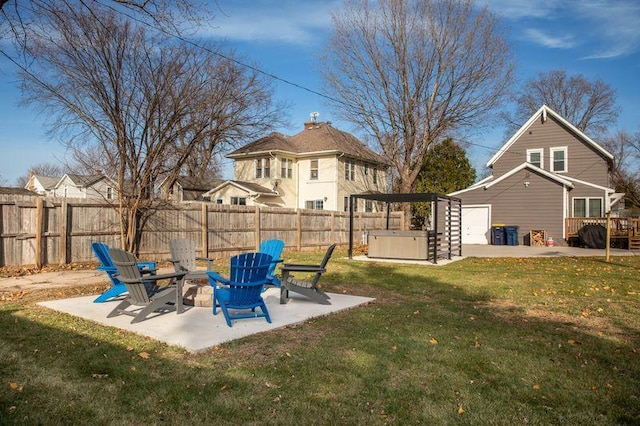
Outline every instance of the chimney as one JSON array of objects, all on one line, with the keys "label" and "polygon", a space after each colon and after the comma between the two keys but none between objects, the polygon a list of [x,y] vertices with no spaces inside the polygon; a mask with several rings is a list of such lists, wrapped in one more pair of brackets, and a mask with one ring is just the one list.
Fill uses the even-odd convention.
[{"label": "chimney", "polygon": [[30,170],[29,172],[29,176],[27,184],[27,189],[31,191],[34,191],[35,187],[34,182],[34,174],[33,170]]},{"label": "chimney", "polygon": [[103,172],[102,174],[102,170],[99,170],[99,169],[95,171],[95,175],[98,176],[102,176]]},{"label": "chimney", "polygon": [[318,124],[317,118],[321,115],[317,112],[312,112],[311,111],[310,116],[311,121],[307,122],[304,123],[304,130],[308,130],[317,126]]}]

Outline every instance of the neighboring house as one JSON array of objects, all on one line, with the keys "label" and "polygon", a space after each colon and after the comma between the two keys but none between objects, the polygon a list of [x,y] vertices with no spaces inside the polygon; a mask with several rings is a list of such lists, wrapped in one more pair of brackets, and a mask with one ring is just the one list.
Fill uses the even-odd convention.
[{"label": "neighboring house", "polygon": [[[213,202],[221,204],[258,205],[342,211],[348,211],[349,194],[375,192],[386,192],[388,162],[353,136],[337,129],[326,122],[307,122],[302,132],[292,136],[276,133],[271,134],[233,151],[227,157],[234,160],[234,179],[223,183],[205,194]],[[358,211],[378,211],[377,205],[369,200],[360,200],[361,205],[356,207]]]},{"label": "neighboring house", "polygon": [[221,184],[224,181],[217,179],[201,179],[184,176],[180,176],[171,182],[166,177],[159,186],[160,194],[161,199],[180,202],[189,201],[203,201],[202,195],[213,188]]},{"label": "neighboring house", "polygon": [[117,184],[114,180],[99,172],[94,175],[88,175],[66,174],[60,179],[54,187],[52,193],[46,195],[67,198],[102,199],[111,200],[117,198],[116,188]]},{"label": "neighboring house", "polygon": [[611,154],[558,114],[545,105],[540,108],[503,146],[486,164],[492,169],[492,175],[463,190],[448,194],[462,199],[463,244],[486,244],[491,242],[491,225],[519,226],[519,244],[523,243],[531,230],[543,230],[558,243],[565,243],[565,219],[569,217],[603,217],[623,196],[610,187],[609,173],[613,158]]},{"label": "neighboring house", "polygon": [[36,193],[42,195],[49,196],[53,196],[54,189],[56,185],[60,180],[60,177],[52,177],[37,175],[30,171],[28,181],[26,185],[25,184],[25,189]]}]

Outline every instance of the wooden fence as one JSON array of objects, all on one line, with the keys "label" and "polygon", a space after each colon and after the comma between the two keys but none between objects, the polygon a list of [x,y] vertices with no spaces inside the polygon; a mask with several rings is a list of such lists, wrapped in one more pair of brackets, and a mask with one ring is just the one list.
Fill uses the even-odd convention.
[{"label": "wooden fence", "polygon": [[[340,245],[348,244],[349,217],[347,212],[221,205],[206,203],[167,205],[153,214],[142,234],[139,257],[162,260],[168,258],[168,241],[174,238],[188,238],[196,241],[198,255],[215,258],[231,256],[243,251],[255,250],[261,240],[276,238],[284,240],[286,250],[300,251],[326,247],[334,242]],[[91,243],[99,240],[115,247],[120,246],[118,212],[106,203],[86,200],[13,197],[5,196],[0,198],[0,266],[59,264],[94,260]],[[358,213],[355,218],[354,241],[359,242],[366,231],[386,228],[386,213]],[[403,222],[402,212],[391,212],[389,229],[401,229]]]}]

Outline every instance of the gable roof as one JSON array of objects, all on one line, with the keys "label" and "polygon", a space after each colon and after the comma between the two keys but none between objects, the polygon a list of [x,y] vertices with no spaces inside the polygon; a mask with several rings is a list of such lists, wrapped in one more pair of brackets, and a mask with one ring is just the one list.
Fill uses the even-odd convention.
[{"label": "gable roof", "polygon": [[72,174],[70,173],[65,175],[56,183],[55,187],[58,187],[67,177],[73,186],[80,187],[88,187],[104,179],[108,180],[115,185],[115,182],[110,178],[104,174],[86,175]]},{"label": "gable roof", "polygon": [[491,176],[484,179],[474,184],[467,188],[448,194],[450,196],[455,196],[462,193],[478,189],[479,188],[488,189],[492,186],[500,182],[509,178],[520,171],[526,169],[543,176],[564,186],[570,188],[574,188],[574,185],[572,181],[555,173],[549,172],[530,163],[525,162],[512,169],[508,172],[495,179]]},{"label": "gable roof", "polygon": [[49,190],[49,189],[53,189],[60,180],[62,178],[58,177],[54,177],[39,175],[35,175],[34,173],[33,178],[39,181],[43,188]]},{"label": "gable roof", "polygon": [[592,147],[604,157],[612,161],[614,156],[557,113],[544,104],[539,110],[534,113],[528,121],[502,146],[493,156],[488,162],[486,166],[491,167],[519,138],[522,134],[526,132],[533,123],[539,118],[544,121],[550,116],[552,117],[563,125],[586,144]]},{"label": "gable roof", "polygon": [[274,151],[286,152],[298,155],[310,155],[321,153],[333,152],[356,158],[388,166],[388,161],[363,144],[360,140],[348,133],[332,127],[330,123],[322,122],[306,126],[304,130],[296,135],[289,136],[278,133],[273,133],[246,145],[228,154],[227,158],[236,158]]},{"label": "gable roof", "polygon": [[254,195],[276,196],[280,194],[276,191],[255,183],[243,181],[228,180],[223,182],[214,188],[210,190],[203,194],[203,196],[209,196],[217,192],[226,186],[230,185],[235,187],[246,192],[251,195],[256,194]]},{"label": "gable roof", "polygon": [[[208,179],[204,178],[189,177],[189,176],[182,175],[175,178],[174,183],[180,186],[185,190],[194,191],[202,191],[204,192],[210,190],[210,189],[219,185],[224,181],[220,179],[212,178]],[[165,178],[160,185],[162,187],[168,183],[167,178]]]}]

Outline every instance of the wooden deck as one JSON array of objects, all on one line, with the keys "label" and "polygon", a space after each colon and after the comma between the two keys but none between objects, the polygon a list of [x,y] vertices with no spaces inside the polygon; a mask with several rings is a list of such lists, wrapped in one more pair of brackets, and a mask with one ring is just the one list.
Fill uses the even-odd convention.
[{"label": "wooden deck", "polygon": [[[609,219],[609,227],[612,244],[617,246],[621,244],[625,245],[629,250],[640,250],[640,219],[630,218],[621,218],[617,217]],[[578,232],[584,225],[600,225],[607,228],[607,218],[567,218],[565,221],[565,235],[568,242],[578,239]]]}]

